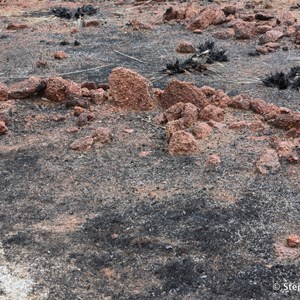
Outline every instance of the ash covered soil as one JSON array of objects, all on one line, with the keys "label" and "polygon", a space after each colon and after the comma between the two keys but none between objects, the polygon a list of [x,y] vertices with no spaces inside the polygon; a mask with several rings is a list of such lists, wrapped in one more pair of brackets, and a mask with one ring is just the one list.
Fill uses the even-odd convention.
[{"label": "ash covered soil", "polygon": [[[168,108],[173,120],[166,120],[166,107],[158,105],[158,96],[152,109],[144,111],[116,104],[109,89],[105,91],[107,98],[99,103],[77,100],[77,109],[61,101],[50,101],[43,94],[0,102],[0,113],[9,131],[0,136],[0,299],[244,299],[299,299],[300,271],[300,218],[299,117],[299,90],[295,88],[280,89],[263,85],[261,78],[277,71],[287,72],[299,64],[299,49],[293,34],[280,37],[278,49],[265,55],[249,56],[258,47],[262,33],[242,40],[235,37],[216,39],[215,32],[228,29],[226,23],[208,26],[197,33],[186,29],[187,19],[162,21],[167,8],[186,7],[190,2],[90,2],[97,10],[96,14],[83,17],[84,21],[97,20],[96,26],[82,26],[79,20],[54,17],[51,8],[61,6],[75,10],[86,3],[82,1],[29,1],[25,4],[20,1],[0,2],[0,82],[8,86],[34,76],[42,78],[61,76],[79,84],[83,82],[107,83],[113,68],[122,67],[133,70],[150,81],[155,88],[166,90],[172,81],[192,82],[195,89],[207,86],[214,88],[208,94],[220,89],[231,99],[245,93],[244,100],[262,98],[268,107],[252,109],[227,104],[205,121],[210,126],[207,134],[193,143],[170,150],[178,116]],[[225,49],[229,60],[206,65],[206,71],[170,75],[160,71],[178,58],[182,61],[193,54],[179,54],[174,50],[183,40],[196,46],[207,41],[214,41],[218,48]],[[297,3],[290,1],[272,2],[269,8],[263,8],[259,0],[253,8],[242,1],[242,14],[252,15],[259,11],[276,16]],[[94,138],[82,151],[69,146],[82,138],[91,137],[99,127],[109,129],[113,138],[107,143],[97,145]],[[275,126],[277,113],[289,115],[291,109],[296,116],[294,126]],[[268,108],[277,112],[273,123],[264,114]],[[63,50],[68,58],[55,60],[53,53]],[[190,137],[197,133],[194,126],[184,126]],[[12,24],[26,24],[26,28],[7,29]],[[231,3],[225,1],[206,5],[217,7]],[[300,9],[295,8],[292,13],[299,18]],[[198,149],[189,153],[191,144]],[[164,95],[164,91],[156,90],[156,95]]]}]

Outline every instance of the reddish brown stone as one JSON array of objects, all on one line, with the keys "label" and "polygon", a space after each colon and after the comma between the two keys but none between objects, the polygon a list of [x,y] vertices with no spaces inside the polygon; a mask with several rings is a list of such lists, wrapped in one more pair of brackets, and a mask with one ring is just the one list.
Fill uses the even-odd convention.
[{"label": "reddish brown stone", "polygon": [[268,31],[272,30],[273,27],[268,25],[259,25],[255,28],[255,32],[258,34],[263,34],[267,32]]},{"label": "reddish brown stone", "polygon": [[293,13],[285,10],[285,11],[282,12],[279,16],[279,20],[281,25],[290,26],[297,22],[297,19]]},{"label": "reddish brown stone", "polygon": [[293,112],[286,114],[282,114],[278,115],[274,118],[268,121],[269,123],[270,124],[276,127],[288,130],[293,128],[297,130],[299,130],[300,128],[300,113],[294,112]]},{"label": "reddish brown stone", "polygon": [[184,124],[187,128],[191,126],[197,121],[199,113],[199,109],[194,105],[190,103],[186,103],[183,109],[182,113],[182,117]]},{"label": "reddish brown stone", "polygon": [[181,53],[194,53],[195,51],[195,49],[192,43],[184,41],[180,43],[176,48],[176,52]]},{"label": "reddish brown stone", "polygon": [[96,128],[92,134],[92,138],[93,136],[94,142],[95,142],[103,144],[110,143],[112,141],[113,137],[113,136],[110,129],[102,127],[98,127],[97,130]]},{"label": "reddish brown stone", "polygon": [[66,53],[63,51],[56,51],[53,55],[55,59],[66,59],[68,57]]},{"label": "reddish brown stone", "polygon": [[226,16],[232,15],[236,15],[235,14],[237,10],[237,9],[236,5],[226,4],[222,7],[221,8],[223,12],[224,12]]},{"label": "reddish brown stone", "polygon": [[143,30],[141,29],[147,30],[151,30],[152,28],[152,26],[148,24],[143,23],[139,21],[136,19],[135,19],[130,22],[133,30]]},{"label": "reddish brown stone", "polygon": [[180,130],[185,130],[186,128],[185,123],[184,125],[183,119],[179,119],[167,123],[166,128],[166,134],[167,142],[169,142],[174,133]]},{"label": "reddish brown stone", "polygon": [[46,61],[40,60],[36,62],[36,67],[39,68],[43,68],[47,66],[48,64],[48,62]]},{"label": "reddish brown stone", "polygon": [[74,115],[77,116],[78,116],[86,111],[85,109],[80,106],[75,106],[74,108],[73,106]]},{"label": "reddish brown stone", "polygon": [[237,15],[239,16],[238,17],[242,20],[246,22],[251,22],[255,20],[255,15],[250,13],[241,13]]},{"label": "reddish brown stone", "polygon": [[218,8],[208,7],[204,10],[198,15],[191,19],[188,23],[186,27],[189,30],[194,31],[195,29],[199,29],[201,30],[206,28],[211,25],[215,25],[220,24],[225,22],[226,18],[226,17],[223,11]]},{"label": "reddish brown stone", "polygon": [[263,100],[259,99],[252,99],[251,102],[250,106],[253,111],[264,116],[265,119],[271,119],[275,117],[280,114],[280,109],[276,105],[267,103]]},{"label": "reddish brown stone", "polygon": [[162,113],[158,115],[153,118],[153,122],[158,125],[162,125],[167,123],[167,120],[164,113]]},{"label": "reddish brown stone", "polygon": [[3,135],[7,133],[8,129],[4,121],[0,121],[0,135]]},{"label": "reddish brown stone", "polygon": [[256,164],[256,167],[259,173],[264,174],[269,174],[267,173],[278,171],[276,170],[280,169],[280,164],[278,156],[275,150],[273,149],[266,149],[262,154]]},{"label": "reddish brown stone", "polygon": [[207,160],[206,163],[209,165],[216,166],[220,164],[221,163],[221,159],[218,155],[214,154],[212,155],[210,155]]},{"label": "reddish brown stone", "polygon": [[223,40],[231,38],[235,35],[235,33],[234,29],[230,28],[226,28],[228,29],[223,29],[216,31],[213,33],[213,37],[217,38],[218,39],[225,39]]},{"label": "reddish brown stone", "polygon": [[235,33],[235,37],[238,39],[250,39],[254,34],[254,24],[248,22],[242,21],[236,22],[233,26]]},{"label": "reddish brown stone", "polygon": [[164,119],[165,117],[166,122],[168,122],[179,119],[182,117],[182,113],[184,109],[185,105],[185,103],[181,102],[179,102],[175,104],[167,109],[164,114]]},{"label": "reddish brown stone", "polygon": [[0,83],[0,102],[3,101],[9,100],[8,99],[8,89],[7,85]]},{"label": "reddish brown stone", "polygon": [[208,99],[210,104],[212,104],[221,108],[226,108],[230,102],[230,99],[223,90],[216,90],[214,94],[209,98]]},{"label": "reddish brown stone", "polygon": [[211,104],[207,106],[204,109],[200,111],[199,116],[200,119],[206,121],[212,120],[217,122],[221,122],[225,120],[224,119],[225,114],[224,110]]},{"label": "reddish brown stone", "polygon": [[90,97],[91,95],[91,93],[89,89],[85,88],[81,88],[81,93],[83,97]]},{"label": "reddish brown stone", "polygon": [[294,36],[295,36],[295,43],[298,45],[300,45],[300,26],[299,24],[296,28]]},{"label": "reddish brown stone", "polygon": [[286,132],[286,137],[289,138],[300,138],[300,129],[292,128]]},{"label": "reddish brown stone", "polygon": [[168,146],[168,150],[171,155],[190,155],[194,154],[198,152],[198,148],[197,143],[195,139],[191,133],[186,132],[182,130],[180,130],[173,133],[170,139],[169,145]]},{"label": "reddish brown stone", "polygon": [[100,88],[96,90],[91,90],[90,93],[91,98],[92,102],[98,105],[102,104],[102,103],[108,99],[108,95],[107,94],[103,89]]},{"label": "reddish brown stone", "polygon": [[207,123],[203,122],[196,122],[193,126],[192,128],[192,132],[197,139],[204,139],[209,136],[212,132],[212,129]]},{"label": "reddish brown stone", "polygon": [[292,234],[288,236],[286,242],[287,242],[287,246],[293,248],[299,247],[300,245],[300,236],[295,234]]},{"label": "reddish brown stone", "polygon": [[200,108],[205,107],[208,103],[205,95],[201,92],[199,88],[195,87],[192,83],[183,82],[176,80],[172,80],[166,88],[161,96],[159,100],[160,105],[164,108],[168,108],[175,104],[180,102],[187,103],[191,103]]},{"label": "reddish brown stone", "polygon": [[228,104],[228,106],[235,108],[246,110],[248,110],[250,109],[251,99],[248,95],[242,94],[240,94],[231,98]]},{"label": "reddish brown stone", "polygon": [[255,132],[265,130],[267,129],[267,125],[263,122],[259,120],[258,121],[254,121],[249,123],[248,126],[248,127],[250,130]]},{"label": "reddish brown stone", "polygon": [[98,27],[100,24],[99,20],[84,20],[83,23],[83,27]]},{"label": "reddish brown stone", "polygon": [[88,113],[86,112],[82,112],[84,113],[79,114],[77,121],[77,125],[80,127],[82,127],[86,125],[89,121],[88,117]]},{"label": "reddish brown stone", "polygon": [[94,81],[90,81],[88,82],[84,82],[81,84],[81,88],[86,88],[90,90],[96,90],[97,88],[97,86],[95,82]]},{"label": "reddish brown stone", "polygon": [[284,36],[284,34],[283,32],[279,30],[274,29],[267,32],[259,39],[259,43],[262,44],[264,44],[272,42],[277,42],[280,38]]},{"label": "reddish brown stone", "polygon": [[126,109],[139,110],[145,111],[153,109],[155,105],[154,100],[155,99],[153,90],[151,82],[137,73],[131,70],[121,67],[119,67],[112,70],[112,72],[109,77],[110,93],[116,105]]},{"label": "reddish brown stone", "polygon": [[52,101],[57,102],[65,102],[67,98],[70,94],[79,95],[80,97],[81,93],[81,86],[69,80],[66,80],[60,77],[50,77],[45,81],[46,85],[46,88],[44,92],[45,97]]},{"label": "reddish brown stone", "polygon": [[81,138],[80,138],[74,141],[70,146],[71,149],[76,150],[82,151],[90,149],[94,143],[94,139],[90,136],[86,136]]},{"label": "reddish brown stone", "polygon": [[228,127],[230,129],[239,130],[244,128],[248,125],[247,124],[245,121],[239,121],[231,123]]},{"label": "reddish brown stone", "polygon": [[10,30],[19,30],[28,28],[28,25],[27,24],[11,23],[7,26],[7,28],[5,29]]},{"label": "reddish brown stone", "polygon": [[13,84],[9,87],[8,97],[11,99],[24,99],[33,96],[38,93],[43,91],[45,87],[45,85],[44,81],[40,78],[34,77],[32,77],[24,81]]}]

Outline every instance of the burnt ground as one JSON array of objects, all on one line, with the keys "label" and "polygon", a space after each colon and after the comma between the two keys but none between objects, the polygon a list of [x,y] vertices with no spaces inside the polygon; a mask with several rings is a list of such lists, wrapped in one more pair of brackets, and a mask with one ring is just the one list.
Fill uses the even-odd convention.
[{"label": "burnt ground", "polygon": [[[300,299],[299,291],[285,288],[284,283],[300,285],[299,264],[300,251],[285,248],[286,235],[300,231],[300,174],[299,165],[282,161],[279,172],[262,175],[256,172],[255,163],[269,142],[261,132],[217,130],[204,142],[198,155],[174,157],[167,154],[165,128],[151,121],[160,111],[142,112],[131,112],[119,110],[107,104],[93,107],[97,118],[73,134],[65,130],[76,123],[76,116],[62,104],[57,104],[38,98],[1,103],[1,107],[10,108],[11,114],[8,134],[0,137],[0,226],[1,230],[0,251],[0,299],[223,299]],[[212,32],[221,26],[210,27],[200,35],[186,31],[181,24],[173,23],[165,24],[157,22],[151,30],[134,31],[126,23],[135,18],[156,22],[171,3],[152,3],[138,7],[133,3],[117,5],[111,2],[93,2],[98,10],[95,18],[100,20],[100,27],[82,28],[75,34],[70,35],[70,29],[76,25],[72,21],[55,18],[49,14],[49,7],[56,5],[78,6],[82,1],[69,2],[55,1],[29,1],[26,8],[17,4],[1,11],[0,54],[0,81],[9,84],[34,75],[45,76],[62,74],[66,78],[79,82],[94,80],[98,83],[105,82],[112,69],[118,65],[133,69],[152,81],[155,87],[164,88],[172,78],[222,89],[231,96],[242,93],[299,111],[299,91],[274,89],[263,86],[259,79],[267,73],[297,65],[300,53],[286,38],[281,43],[289,46],[289,52],[279,50],[274,53],[251,58],[246,54],[255,48],[256,41],[215,40],[217,45],[227,50],[230,62],[211,65],[204,74],[182,74],[170,77],[160,73],[165,64],[180,56],[173,51],[180,40],[192,41],[195,45],[211,38]],[[88,135],[97,126],[109,127],[114,134],[113,143],[81,153],[68,147],[76,138]],[[232,110],[230,118],[238,120],[256,120],[252,112]],[[30,24],[28,29],[10,32],[4,28],[12,21]],[[223,159],[219,166],[206,165],[209,154],[217,154]],[[51,55],[57,50],[63,50],[70,56],[65,60],[54,60]],[[58,44],[65,39],[80,41],[80,46]],[[268,134],[283,137],[284,131],[270,127]],[[47,68],[36,68],[37,60],[48,61]],[[147,156],[140,155],[142,151],[149,151]],[[128,127],[134,132],[123,132]],[[131,56],[127,57],[114,51]]]}]

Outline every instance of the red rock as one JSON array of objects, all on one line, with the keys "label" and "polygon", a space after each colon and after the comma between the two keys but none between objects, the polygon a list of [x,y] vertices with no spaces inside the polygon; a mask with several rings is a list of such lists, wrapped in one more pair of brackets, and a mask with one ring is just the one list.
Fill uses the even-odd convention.
[{"label": "red rock", "polygon": [[83,23],[83,27],[98,27],[100,24],[99,20],[84,20]]},{"label": "red rock", "polygon": [[248,126],[248,127],[250,130],[255,132],[265,130],[267,129],[267,127],[265,123],[259,120],[258,121],[254,121],[249,123]]},{"label": "red rock", "polygon": [[289,130],[293,128],[297,130],[299,130],[300,128],[300,113],[294,112],[293,112],[286,114],[282,114],[278,115],[272,119],[267,122],[273,126],[284,129]]},{"label": "red rock", "polygon": [[268,25],[259,25],[255,28],[255,32],[258,34],[263,34],[267,32],[268,31],[272,30],[273,27]]},{"label": "red rock", "polygon": [[242,21],[236,22],[233,26],[235,33],[235,37],[238,39],[250,39],[254,34],[254,24],[248,22]]},{"label": "red rock", "polygon": [[264,116],[265,119],[271,119],[275,117],[280,114],[280,109],[276,105],[267,103],[263,100],[259,99],[255,99],[251,100],[250,108],[255,112]]},{"label": "red rock", "polygon": [[274,29],[267,32],[259,39],[259,43],[262,44],[264,44],[272,42],[277,42],[280,38],[284,36],[284,34],[283,32],[279,30]]},{"label": "red rock", "polygon": [[237,10],[237,9],[236,5],[226,4],[222,7],[221,8],[221,9],[227,17],[228,16],[231,15],[235,15],[235,14]]},{"label": "red rock", "polygon": [[264,174],[268,174],[268,173],[277,171],[280,167],[280,164],[278,156],[275,150],[273,149],[266,149],[262,154],[256,164],[256,167],[259,173]]},{"label": "red rock", "polygon": [[230,129],[239,130],[244,128],[248,125],[247,124],[245,121],[239,121],[231,123],[228,127]]},{"label": "red rock", "polygon": [[27,24],[11,23],[7,26],[7,28],[5,29],[10,30],[19,30],[28,28],[28,25]]},{"label": "red rock", "polygon": [[164,119],[165,117],[166,122],[168,122],[179,119],[182,117],[182,113],[184,109],[185,105],[186,104],[182,102],[178,102],[167,109],[164,114]]},{"label": "red rock", "polygon": [[97,86],[95,82],[93,81],[89,81],[91,82],[84,82],[81,84],[81,88],[86,88],[90,90],[96,90],[97,88]]},{"label": "red rock", "polygon": [[199,30],[206,29],[208,26],[213,25],[217,25],[225,22],[226,18],[226,17],[223,11],[218,8],[208,7],[204,10],[198,15],[191,19],[188,23],[186,27],[186,29],[193,31],[196,29],[201,29]]},{"label": "red rock", "polygon": [[255,20],[255,16],[254,14],[246,13],[240,13],[238,16],[240,19],[246,22],[251,22]]},{"label": "red rock", "polygon": [[76,150],[82,151],[90,149],[94,143],[94,139],[90,136],[86,136],[81,138],[80,138],[74,141],[70,146],[71,149]]},{"label": "red rock", "polygon": [[297,153],[293,150],[295,150],[295,144],[291,141],[287,141],[277,140],[279,141],[274,141],[274,146],[279,158],[285,158],[289,160],[293,157],[295,158],[295,161],[297,161]]},{"label": "red rock", "polygon": [[3,101],[9,100],[8,99],[8,89],[7,85],[0,83],[0,102]]},{"label": "red rock", "polygon": [[180,43],[176,48],[176,52],[181,53],[194,53],[195,51],[195,49],[192,43],[184,41]]},{"label": "red rock", "polygon": [[184,124],[187,128],[191,126],[197,121],[199,113],[198,111],[199,111],[197,107],[194,105],[190,103],[186,103],[182,112],[182,117]]},{"label": "red rock", "polygon": [[295,43],[298,45],[300,45],[300,26],[299,24],[296,28],[294,36],[295,36]]},{"label": "red rock", "polygon": [[142,151],[140,152],[139,152],[138,156],[141,157],[146,157],[152,154],[152,151]]},{"label": "red rock", "polygon": [[230,99],[223,90],[216,90],[214,94],[210,97],[208,97],[209,103],[219,107],[222,108],[226,108],[230,102]]},{"label": "red rock", "polygon": [[86,111],[85,109],[80,106],[75,106],[74,108],[73,106],[74,115],[77,116],[78,116]]},{"label": "red rock", "polygon": [[196,122],[193,126],[192,128],[192,132],[197,139],[204,139],[209,136],[212,132],[212,129],[207,123],[203,122]]},{"label": "red rock", "polygon": [[110,129],[102,127],[99,127],[93,131],[92,136],[92,137],[95,143],[96,142],[102,144],[110,143],[112,141],[113,137],[113,136]]},{"label": "red rock", "polygon": [[221,160],[219,156],[214,154],[212,155],[210,155],[207,160],[206,163],[209,165],[217,166],[218,165],[221,163]]},{"label": "red rock", "polygon": [[98,89],[102,88],[104,91],[108,91],[109,89],[110,88],[108,83],[101,83],[98,85]]},{"label": "red rock", "polygon": [[0,135],[3,135],[7,133],[8,129],[4,121],[0,121]]},{"label": "red rock", "polygon": [[166,128],[166,134],[167,142],[169,142],[174,133],[181,130],[185,130],[186,128],[185,123],[184,125],[183,119],[179,119],[167,123]]},{"label": "red rock", "polygon": [[43,68],[47,66],[48,64],[48,62],[47,61],[39,60],[36,62],[36,67],[39,68]]},{"label": "red rock", "polygon": [[274,52],[275,50],[276,49],[271,49],[267,47],[263,46],[257,46],[256,49],[257,52],[261,54],[267,54],[271,52]]},{"label": "red rock", "polygon": [[213,96],[216,92],[217,91],[213,88],[208,86],[201,86],[203,87],[199,88],[199,91],[203,93],[206,97],[210,97]]},{"label": "red rock", "polygon": [[145,111],[153,109],[155,105],[154,100],[155,99],[153,90],[151,82],[137,73],[131,70],[121,67],[119,67],[112,70],[112,72],[109,77],[110,93],[117,106],[128,109]]},{"label": "red rock", "polygon": [[178,12],[173,7],[169,7],[165,12],[163,16],[163,20],[165,21],[169,21],[172,20],[177,19]]},{"label": "red rock", "polygon": [[292,138],[290,137],[295,138],[300,138],[300,129],[292,128],[286,132],[286,137],[288,138]]},{"label": "red rock", "polygon": [[228,23],[232,22],[233,21],[236,19],[234,15],[230,15],[226,17],[225,22]]},{"label": "red rock", "polygon": [[300,245],[300,236],[295,234],[292,234],[288,236],[286,242],[287,242],[287,246],[293,248],[299,247]]},{"label": "red rock", "polygon": [[197,143],[195,139],[191,133],[186,132],[182,130],[180,130],[173,133],[170,139],[169,145],[168,146],[168,150],[171,155],[190,155],[194,154],[198,152],[198,148]]},{"label": "red rock", "polygon": [[69,133],[74,133],[78,131],[80,129],[78,128],[79,127],[73,126],[68,128],[65,130]]},{"label": "red rock", "polygon": [[297,19],[293,13],[285,10],[285,11],[282,12],[279,16],[279,20],[281,25],[290,26],[297,22]]},{"label": "red rock", "polygon": [[227,39],[232,38],[235,34],[235,33],[234,29],[230,28],[226,29],[224,29],[216,31],[213,33],[213,37],[217,38],[218,39]]},{"label": "red rock", "polygon": [[86,125],[86,123],[87,125],[89,121],[88,118],[88,113],[86,112],[82,112],[84,113],[79,114],[77,121],[77,125],[80,127],[82,127]]},{"label": "red rock", "polygon": [[153,118],[153,122],[158,125],[162,125],[167,123],[167,120],[164,113],[162,113],[158,115]]},{"label": "red rock", "polygon": [[63,51],[56,51],[53,55],[55,59],[66,59],[68,57],[66,53]]},{"label": "red rock", "polygon": [[52,101],[57,102],[65,102],[69,95],[72,94],[81,96],[81,86],[69,80],[66,80],[60,77],[50,77],[45,81],[46,85],[46,88],[44,92],[45,97]]},{"label": "red rock", "polygon": [[91,95],[91,93],[89,89],[85,88],[81,88],[81,93],[83,97],[90,97]]},{"label": "red rock", "polygon": [[148,24],[145,24],[141,22],[136,19],[135,19],[130,22],[133,30],[140,30],[142,29],[147,30],[151,30],[152,28],[152,26]]},{"label": "red rock", "polygon": [[199,7],[192,2],[190,2],[187,7],[185,11],[185,17],[187,20],[191,20],[193,18],[198,14],[199,14]]},{"label": "red rock", "polygon": [[87,120],[90,121],[94,120],[96,117],[95,113],[93,112],[89,112],[87,115]]},{"label": "red rock", "polygon": [[108,95],[107,94],[103,89],[100,88],[96,90],[91,90],[90,93],[91,98],[92,102],[98,105],[102,104],[102,103],[108,99]]},{"label": "red rock", "polygon": [[225,114],[224,110],[220,108],[215,106],[215,105],[210,104],[200,111],[199,116],[200,119],[206,121],[212,120],[217,122],[221,122],[225,120],[224,119]]},{"label": "red rock", "polygon": [[186,82],[182,82],[175,79],[171,81],[165,89],[159,100],[159,104],[164,108],[168,108],[175,104],[180,102],[187,103],[191,103],[200,108],[205,107],[208,103],[204,94],[194,84]]},{"label": "red rock", "polygon": [[43,91],[45,87],[45,85],[44,81],[40,78],[34,77],[30,77],[30,78],[24,81],[13,84],[9,86],[8,97],[11,99],[23,99],[34,96],[36,94]]},{"label": "red rock", "polygon": [[228,106],[236,108],[245,110],[249,110],[250,109],[251,99],[248,95],[242,94],[235,96],[231,98],[228,104]]}]

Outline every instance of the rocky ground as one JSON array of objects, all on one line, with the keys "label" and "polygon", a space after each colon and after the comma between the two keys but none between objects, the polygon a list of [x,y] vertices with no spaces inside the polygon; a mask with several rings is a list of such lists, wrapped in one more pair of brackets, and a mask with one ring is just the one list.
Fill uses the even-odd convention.
[{"label": "rocky ground", "polygon": [[299,259],[300,255],[300,114],[299,110],[300,68],[300,5],[295,1],[216,1],[212,2],[122,1],[16,1],[0,0],[0,229],[0,299],[281,299],[300,299]]}]

